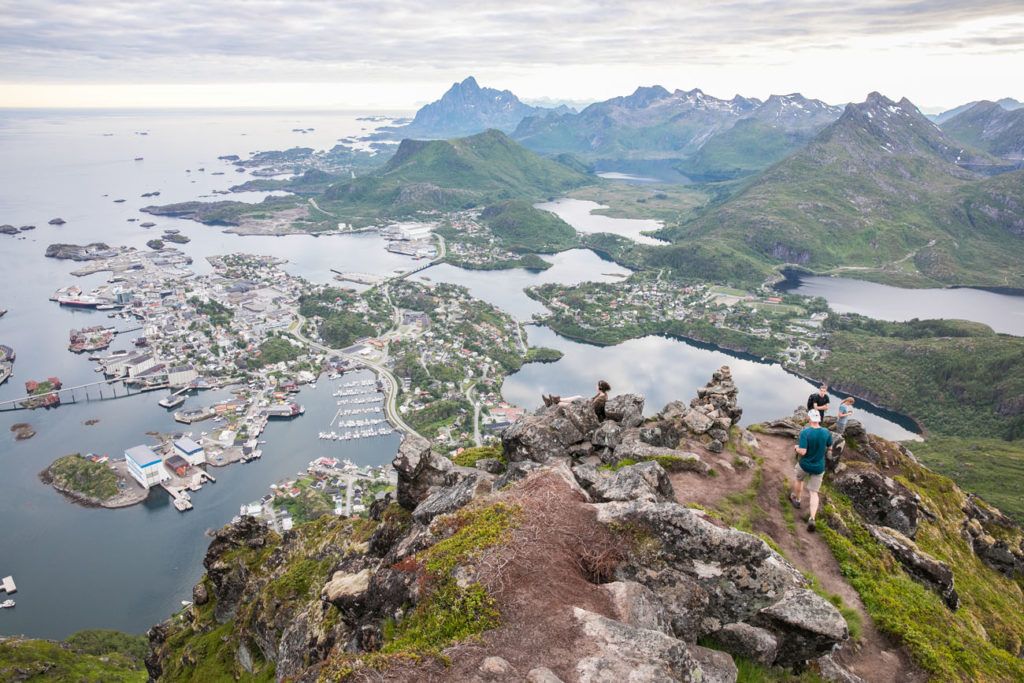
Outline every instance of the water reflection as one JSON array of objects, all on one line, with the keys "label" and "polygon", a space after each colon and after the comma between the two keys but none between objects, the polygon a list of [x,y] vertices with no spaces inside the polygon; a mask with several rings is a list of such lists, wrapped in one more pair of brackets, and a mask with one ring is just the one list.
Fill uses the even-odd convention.
[{"label": "water reflection", "polygon": [[[667,403],[674,400],[689,401],[710,378],[712,372],[722,365],[729,364],[740,392],[739,403],[744,409],[743,424],[788,416],[797,407],[803,405],[815,388],[810,382],[789,373],[777,364],[760,362],[693,345],[676,339],[654,336],[631,340],[609,347],[599,347],[565,340],[546,327],[528,326],[527,330],[531,344],[557,348],[565,354],[559,362],[548,364],[529,364],[503,382],[502,393],[507,401],[532,409],[540,406],[542,394],[573,395],[589,395],[597,379],[606,379],[613,386],[613,393],[637,392],[646,397],[645,412],[650,415],[657,412]],[[909,428],[913,423],[896,415],[870,407],[864,401],[857,401],[857,415],[870,431],[886,438],[902,440],[917,437]],[[834,396],[832,405],[838,405],[838,399]]]},{"label": "water reflection", "polygon": [[649,219],[630,219],[616,218],[593,213],[595,210],[609,208],[593,201],[570,198],[561,198],[556,200],[534,205],[538,208],[549,211],[557,215],[579,232],[586,233],[611,233],[626,237],[642,244],[656,245],[666,243],[663,241],[641,233],[655,231],[664,227],[660,221]]}]

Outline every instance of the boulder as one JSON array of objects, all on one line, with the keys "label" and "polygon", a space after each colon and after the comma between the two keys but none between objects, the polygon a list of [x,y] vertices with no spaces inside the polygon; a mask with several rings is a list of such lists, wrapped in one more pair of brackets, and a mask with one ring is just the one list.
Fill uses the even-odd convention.
[{"label": "boulder", "polygon": [[617,423],[610,420],[606,420],[592,433],[591,438],[592,445],[602,447],[607,447],[613,449],[619,445],[623,429]]},{"label": "boulder", "polygon": [[[551,458],[568,457],[570,446],[589,439],[590,433],[598,427],[597,417],[589,407],[589,403],[581,408],[582,400],[566,406],[555,406],[543,409],[536,414],[523,416],[503,431],[501,436],[505,455],[510,462],[517,462],[529,460],[539,463],[547,463]],[[580,426],[587,427],[586,431],[581,430]]]},{"label": "boulder", "polygon": [[539,667],[530,670],[527,675],[526,678],[527,683],[565,683],[552,671],[545,667]]},{"label": "boulder", "polygon": [[621,394],[608,399],[605,406],[605,413],[606,419],[615,421],[625,428],[637,427],[643,422],[644,396],[637,394]]},{"label": "boulder", "polygon": [[738,676],[738,670],[731,656],[725,652],[696,645],[690,645],[689,650],[691,655],[701,667],[703,674],[702,683],[736,683]]},{"label": "boulder", "polygon": [[499,490],[512,483],[526,478],[532,472],[541,469],[541,465],[532,461],[525,461],[521,462],[510,462],[507,467],[505,473],[495,480],[493,486],[493,490]]},{"label": "boulder", "polygon": [[433,453],[429,441],[413,436],[405,436],[392,463],[398,473],[397,500],[402,507],[412,510],[432,493],[433,488],[451,485],[458,478],[454,465],[449,459]]},{"label": "boulder", "polygon": [[505,464],[496,458],[484,458],[483,459],[477,460],[474,465],[476,468],[491,474],[498,475],[502,474],[505,470]]},{"label": "boulder", "polygon": [[515,670],[511,664],[503,658],[495,656],[485,657],[479,667],[479,671],[486,680],[495,680],[500,681],[507,680],[510,676],[515,676]]},{"label": "boulder", "polygon": [[708,679],[685,643],[659,631],[637,628],[576,607],[573,611],[574,617],[581,628],[590,653],[575,665],[578,683],[607,683],[611,681],[679,681],[689,683],[700,683]]},{"label": "boulder", "polygon": [[653,446],[643,442],[640,437],[640,430],[634,429],[623,431],[621,442],[614,452],[612,463],[616,463],[624,459],[639,461],[657,458],[661,458],[667,469],[674,471],[692,471],[707,474],[711,468],[694,453],[665,447]]},{"label": "boulder", "polygon": [[661,501],[675,501],[674,490],[666,472],[657,462],[648,461],[624,467],[610,474],[599,472],[599,476],[590,485],[589,491],[596,501],[631,501],[638,500]]},{"label": "boulder", "polygon": [[893,528],[911,538],[916,534],[920,510],[920,500],[918,496],[902,485],[883,475],[871,466],[851,466],[836,474],[831,481],[835,488],[849,497],[855,509],[864,520],[871,524]]},{"label": "boulder", "polygon": [[894,529],[867,524],[866,526],[870,534],[890,551],[912,578],[939,594],[950,609],[955,611],[959,605],[959,598],[954,586],[954,575],[948,565],[921,551],[912,540]]},{"label": "boulder", "polygon": [[776,602],[789,590],[803,587],[806,582],[800,573],[758,537],[734,529],[721,527],[709,520],[703,512],[674,503],[634,502],[606,503],[595,505],[600,523],[633,529],[647,539],[642,545],[644,552],[631,554],[615,577],[621,580],[633,580],[651,588],[664,602],[677,636],[693,640],[719,630],[726,624],[747,620],[763,608]]},{"label": "boulder", "polygon": [[671,622],[662,603],[652,590],[639,583],[631,581],[617,581],[600,585],[609,596],[619,621],[637,628],[659,631],[673,635]]},{"label": "boulder", "polygon": [[769,667],[775,660],[778,646],[777,638],[770,632],[762,628],[740,622],[728,624],[714,634],[714,639],[727,651],[735,655],[741,656]]},{"label": "boulder", "polygon": [[802,428],[800,424],[790,419],[783,419],[763,422],[758,425],[758,431],[765,434],[797,438]]},{"label": "boulder", "polygon": [[821,679],[829,683],[866,683],[862,678],[854,674],[836,662],[831,654],[816,660],[819,675]]},{"label": "boulder", "polygon": [[63,225],[67,222],[63,218],[57,217],[49,220],[48,223],[50,225]]},{"label": "boulder", "polygon": [[192,592],[193,603],[198,606],[205,605],[209,600],[209,594],[204,582],[201,581],[195,585]]},{"label": "boulder", "polygon": [[815,659],[831,652],[836,645],[849,637],[848,628],[843,616],[833,604],[806,588],[793,588],[786,591],[782,598],[773,604],[760,610],[751,621],[752,625],[760,626],[774,632],[777,639],[778,647],[774,664],[778,666],[798,666],[811,659]]},{"label": "boulder", "polygon": [[696,409],[692,409],[683,416],[683,422],[687,429],[694,434],[700,435],[706,432],[716,424],[714,420],[701,411]]},{"label": "boulder", "polygon": [[453,512],[470,502],[474,497],[490,492],[493,480],[493,476],[483,472],[474,472],[452,485],[438,488],[419,504],[412,513],[414,521],[427,525],[436,516]]},{"label": "boulder", "polygon": [[18,234],[19,230],[14,226],[9,224],[0,225],[0,234],[14,235]]},{"label": "boulder", "polygon": [[356,573],[347,573],[343,571],[336,571],[321,590],[321,598],[326,601],[345,611],[351,612],[355,606],[361,604],[369,589],[373,573],[368,567]]}]

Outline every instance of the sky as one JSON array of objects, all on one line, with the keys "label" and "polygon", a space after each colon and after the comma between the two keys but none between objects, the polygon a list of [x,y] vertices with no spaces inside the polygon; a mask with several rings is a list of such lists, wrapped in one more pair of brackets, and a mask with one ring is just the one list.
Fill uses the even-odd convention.
[{"label": "sky", "polygon": [[315,108],[408,111],[439,96],[452,83],[473,74],[482,85],[512,90],[523,99],[586,102],[627,94],[642,84],[701,90],[719,97],[801,93],[836,104],[861,100],[873,90],[895,99],[906,96],[926,111],[940,111],[972,100],[1024,96],[1024,0],[835,0],[831,1],[551,0],[172,0],[0,0],[0,107],[200,107]]}]

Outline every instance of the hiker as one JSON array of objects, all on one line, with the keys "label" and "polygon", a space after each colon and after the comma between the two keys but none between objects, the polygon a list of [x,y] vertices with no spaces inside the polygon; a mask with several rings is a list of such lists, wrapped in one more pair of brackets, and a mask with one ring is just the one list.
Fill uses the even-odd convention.
[{"label": "hiker", "polygon": [[795,508],[800,509],[802,494],[805,482],[809,493],[809,514],[807,518],[807,530],[813,533],[816,529],[816,515],[819,503],[819,492],[826,465],[826,455],[833,441],[831,432],[821,427],[821,413],[817,410],[809,410],[807,414],[809,424],[801,431],[798,444],[794,447],[797,454],[801,456],[795,467],[795,478],[790,495],[790,501]]},{"label": "hiker", "polygon": [[823,421],[829,405],[828,387],[826,384],[822,384],[817,391],[809,396],[806,407],[808,411],[817,410],[820,414],[820,421]]},{"label": "hiker", "polygon": [[[608,393],[611,389],[610,384],[604,380],[600,380],[597,384],[597,393],[590,400],[595,413],[600,421],[605,421],[605,407],[608,397]],[[565,398],[562,398],[556,395],[546,395],[542,396],[545,406],[561,405],[565,405],[577,400],[585,398],[579,395]]]},{"label": "hiker", "polygon": [[854,399],[853,397],[846,397],[840,404],[838,408],[838,418],[836,424],[836,431],[840,436],[844,433],[848,420],[852,415],[854,411],[853,409]]}]

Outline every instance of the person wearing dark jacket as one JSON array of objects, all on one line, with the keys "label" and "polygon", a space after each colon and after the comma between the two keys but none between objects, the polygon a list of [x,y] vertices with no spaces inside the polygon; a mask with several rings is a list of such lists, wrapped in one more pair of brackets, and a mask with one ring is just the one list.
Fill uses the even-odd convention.
[{"label": "person wearing dark jacket", "polygon": [[828,386],[823,383],[818,390],[810,395],[807,401],[806,410],[817,410],[821,416],[819,421],[823,421],[829,405]]}]

